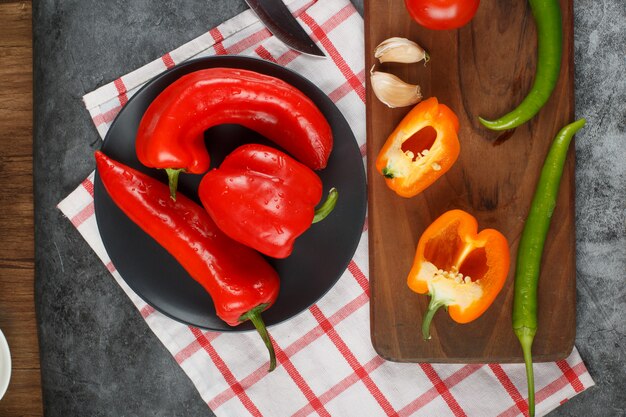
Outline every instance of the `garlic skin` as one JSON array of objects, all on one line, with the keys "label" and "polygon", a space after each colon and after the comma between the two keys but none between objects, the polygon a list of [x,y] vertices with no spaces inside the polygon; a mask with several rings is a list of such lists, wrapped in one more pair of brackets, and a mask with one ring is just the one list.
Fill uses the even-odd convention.
[{"label": "garlic skin", "polygon": [[427,52],[420,46],[416,43],[406,38],[393,37],[384,41],[377,46],[374,52],[374,56],[378,59],[380,63],[390,62],[401,63],[416,63],[424,60],[424,63],[428,62],[430,58]]},{"label": "garlic skin", "polygon": [[415,104],[422,100],[421,88],[417,85],[408,84],[396,76],[388,73],[376,71],[372,68],[370,75],[371,86],[374,93],[379,100],[391,108],[403,107]]}]

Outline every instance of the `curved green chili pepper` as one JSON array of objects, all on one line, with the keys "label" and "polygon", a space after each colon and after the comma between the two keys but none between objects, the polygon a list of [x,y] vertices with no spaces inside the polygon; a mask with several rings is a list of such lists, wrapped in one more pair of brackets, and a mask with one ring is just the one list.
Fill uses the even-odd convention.
[{"label": "curved green chili pepper", "polygon": [[556,205],[557,196],[569,145],[574,134],[586,124],[585,119],[581,119],[564,127],[558,134],[553,143],[545,160],[520,240],[517,257],[516,268],[512,319],[513,323],[513,329],[521,344],[527,373],[529,415],[534,417],[534,381],[531,350],[533,341],[537,328],[537,286],[540,273],[541,259],[544,245],[549,228],[552,214]]},{"label": "curved green chili pepper", "polygon": [[535,19],[537,28],[537,57],[536,73],[534,83],[529,93],[516,109],[496,120],[491,121],[479,118],[480,122],[486,127],[493,130],[508,130],[521,125],[535,116],[548,100],[558,81],[560,70],[562,51],[562,25],[560,5],[558,0],[529,0],[533,15]]}]

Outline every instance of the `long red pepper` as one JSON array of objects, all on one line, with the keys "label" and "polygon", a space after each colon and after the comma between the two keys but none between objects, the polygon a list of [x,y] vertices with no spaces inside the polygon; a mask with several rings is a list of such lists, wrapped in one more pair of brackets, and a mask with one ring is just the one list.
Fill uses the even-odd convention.
[{"label": "long red pepper", "polygon": [[259,133],[282,147],[302,163],[315,170],[325,168],[333,145],[332,131],[324,116],[311,100],[296,88],[280,79],[250,71],[230,68],[212,68],[194,72],[180,78],[165,89],[150,105],[142,118],[136,137],[136,152],[140,162],[149,167],[167,169],[172,195],[174,199],[178,175],[182,172],[201,174],[208,170],[210,161],[204,142],[204,131],[213,126],[224,124],[239,124]]},{"label": "long red pepper", "polygon": [[206,289],[213,299],[217,315],[229,325],[234,326],[248,320],[252,322],[264,341],[270,354],[270,371],[275,368],[275,356],[273,346],[260,314],[274,303],[279,293],[279,278],[277,272],[255,251],[234,241],[221,232],[204,209],[181,194],[175,202],[170,197],[168,187],[155,179],[111,159],[98,150],[95,155],[99,175],[110,197],[127,216],[171,254],[185,269],[190,275]]}]

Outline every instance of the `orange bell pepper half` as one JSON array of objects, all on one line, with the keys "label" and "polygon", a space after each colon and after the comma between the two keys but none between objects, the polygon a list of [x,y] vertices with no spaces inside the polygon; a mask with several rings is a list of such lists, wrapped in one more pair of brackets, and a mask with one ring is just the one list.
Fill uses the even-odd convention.
[{"label": "orange bell pepper half", "polygon": [[437,99],[433,97],[418,104],[410,111],[391,134],[378,155],[376,162],[376,170],[385,177],[387,186],[403,197],[412,197],[418,194],[431,185],[440,177],[448,171],[456,161],[460,151],[460,146],[457,134],[459,130],[458,118],[452,110],[443,104],[439,104]]},{"label": "orange bell pepper half", "polygon": [[452,319],[459,323],[468,323],[482,315],[493,302],[501,290],[508,275],[510,263],[509,249],[507,240],[498,230],[486,229],[478,233],[478,224],[473,216],[461,210],[452,210],[445,213],[433,222],[425,231],[419,240],[413,265],[407,280],[409,288],[419,294],[430,294],[431,298],[427,311],[423,318],[422,332],[425,339],[430,339],[430,324],[435,313],[441,306],[446,306]]}]

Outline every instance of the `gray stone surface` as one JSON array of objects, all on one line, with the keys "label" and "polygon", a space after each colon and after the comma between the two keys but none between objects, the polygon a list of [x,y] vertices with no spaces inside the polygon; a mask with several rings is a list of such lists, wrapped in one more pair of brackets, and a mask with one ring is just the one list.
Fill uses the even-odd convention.
[{"label": "gray stone surface", "polygon": [[[209,416],[213,415],[194,388],[81,237],[55,207],[94,167],[92,152],[99,147],[98,136],[82,106],[82,95],[178,46],[246,8],[242,0],[133,1],[43,0],[34,1],[35,166],[37,301],[40,336],[45,416]],[[626,137],[626,7],[623,0],[575,0],[576,114],[587,118],[589,125],[577,138],[577,236],[578,306],[577,345],[598,385],[557,409],[551,416],[626,416],[626,321],[623,317],[626,304],[626,148],[624,144]],[[362,0],[354,1],[362,12]]]},{"label": "gray stone surface", "polygon": [[560,416],[626,416],[626,321],[623,316],[626,310],[626,174],[626,3],[622,0],[575,0],[575,55],[576,115],[587,119],[588,125],[576,138],[577,163],[576,176],[577,276],[577,331],[576,344],[597,386],[568,403],[553,414]]}]

